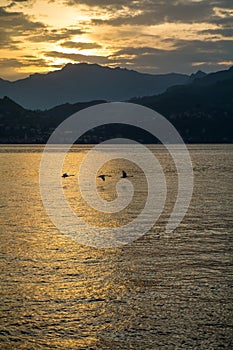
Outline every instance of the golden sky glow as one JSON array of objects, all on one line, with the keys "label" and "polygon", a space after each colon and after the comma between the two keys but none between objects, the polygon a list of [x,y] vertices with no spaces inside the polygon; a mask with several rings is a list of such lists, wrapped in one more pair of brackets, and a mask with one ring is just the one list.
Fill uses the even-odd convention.
[{"label": "golden sky glow", "polygon": [[172,71],[190,73],[197,67],[206,71],[224,69],[233,64],[233,51],[232,47],[233,31],[232,27],[233,5],[232,0],[199,1],[187,0],[174,1],[134,0],[125,1],[119,0],[60,0],[56,1],[34,0],[18,0],[12,1],[0,0],[0,77],[5,79],[14,80],[38,72],[46,72],[60,68],[69,62],[74,63],[84,62],[95,63],[112,67],[119,66],[151,73],[162,73]]}]

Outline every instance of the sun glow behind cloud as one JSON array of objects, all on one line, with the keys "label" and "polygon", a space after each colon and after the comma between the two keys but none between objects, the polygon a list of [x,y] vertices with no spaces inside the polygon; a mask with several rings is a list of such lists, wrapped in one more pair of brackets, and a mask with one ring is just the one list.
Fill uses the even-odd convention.
[{"label": "sun glow behind cloud", "polygon": [[60,68],[68,62],[82,62],[97,63],[113,67],[117,66],[128,67],[147,72],[159,73],[171,71],[190,72],[197,66],[201,69],[212,70],[218,68],[227,67],[232,60],[232,46],[233,33],[231,19],[233,12],[233,3],[229,0],[216,0],[214,9],[206,0],[197,2],[192,0],[182,1],[172,1],[164,0],[157,3],[151,0],[128,1],[127,5],[122,1],[103,1],[100,5],[98,0],[62,0],[58,1],[32,0],[2,1],[1,14],[1,42],[0,77],[14,79],[25,76],[34,72],[44,72]]}]

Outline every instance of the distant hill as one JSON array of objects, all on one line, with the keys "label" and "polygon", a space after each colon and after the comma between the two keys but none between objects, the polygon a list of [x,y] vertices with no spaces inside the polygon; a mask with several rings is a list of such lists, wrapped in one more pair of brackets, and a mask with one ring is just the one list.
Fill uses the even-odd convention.
[{"label": "distant hill", "polygon": [[[228,70],[215,73],[207,74],[199,74],[187,85],[177,86],[170,88],[165,92],[159,95],[131,99],[130,102],[146,106],[157,111],[166,117],[177,129],[186,143],[233,143],[233,67]],[[73,104],[67,103],[43,111],[39,110],[35,111],[25,109],[8,97],[4,97],[0,102],[0,143],[45,143],[52,132],[63,120],[72,114],[82,109],[97,104],[107,102],[104,100],[99,100],[87,102],[81,102]],[[100,142],[108,138],[121,137],[128,137],[146,143],[158,142],[147,133],[142,132],[138,129],[129,127],[121,124],[112,124],[109,126],[104,126],[92,131],[85,135],[79,142],[90,143]]]},{"label": "distant hill", "polygon": [[137,96],[153,95],[163,92],[169,87],[175,85],[188,83],[190,79],[188,75],[172,73],[159,75],[145,74],[130,70],[119,68],[113,68],[105,67],[95,64],[79,63],[81,64],[68,64],[60,70],[51,72],[47,74],[36,74],[32,75],[27,78],[11,82],[0,79],[0,97],[7,96],[26,108],[35,109],[41,109],[50,108],[59,104],[81,102],[94,100],[122,101]]},{"label": "distant hill", "polygon": [[104,103],[106,101],[95,101],[72,104],[67,103],[48,110],[42,111],[38,110],[34,111],[25,109],[9,98],[5,96],[3,99],[0,99],[0,143],[46,143],[53,130],[65,119],[72,114],[80,110],[100,103]]},{"label": "distant hill", "polygon": [[194,78],[195,85],[205,85],[205,86],[213,84],[217,82],[226,80],[233,77],[233,66],[227,70],[219,71],[207,74],[204,73],[200,71],[196,73],[195,80]]},{"label": "distant hill", "polygon": [[200,79],[207,75],[208,74],[204,72],[199,70],[200,71],[195,72],[197,73],[192,73],[190,76],[189,82],[191,83],[192,82],[197,79]]},{"label": "distant hill", "polygon": [[146,106],[161,113],[169,119],[180,132],[182,137],[188,142],[233,142],[233,66],[228,70],[209,74],[196,79],[188,85],[171,87],[165,92],[159,95],[140,98],[131,99],[131,102]]}]

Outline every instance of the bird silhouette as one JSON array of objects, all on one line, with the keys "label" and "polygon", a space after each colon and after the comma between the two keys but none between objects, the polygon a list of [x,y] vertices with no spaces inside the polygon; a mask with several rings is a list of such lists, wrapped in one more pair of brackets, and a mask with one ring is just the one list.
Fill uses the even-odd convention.
[{"label": "bird silhouette", "polygon": [[120,177],[125,178],[127,177],[127,173],[123,170],[122,171],[122,176]]},{"label": "bird silhouette", "polygon": [[134,177],[131,175],[127,175],[126,171],[122,170],[122,174],[121,178]]},{"label": "bird silhouette", "polygon": [[111,175],[102,174],[97,177],[100,178],[101,178],[104,182],[106,177],[111,177]]},{"label": "bird silhouette", "polygon": [[73,174],[68,175],[67,173],[63,173],[62,178],[68,178],[66,177],[76,176]]}]

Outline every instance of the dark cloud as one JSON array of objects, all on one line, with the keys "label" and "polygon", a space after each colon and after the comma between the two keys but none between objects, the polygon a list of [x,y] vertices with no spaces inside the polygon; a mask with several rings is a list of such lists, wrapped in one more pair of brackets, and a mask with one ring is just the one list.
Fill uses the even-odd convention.
[{"label": "dark cloud", "polygon": [[108,20],[97,19],[93,19],[91,23],[98,24],[107,24],[112,26],[131,25],[153,25],[160,24],[166,22],[179,22],[186,23],[201,22],[207,20],[210,16],[214,14],[213,9],[209,4],[205,2],[201,3],[197,2],[185,3],[173,3],[171,2],[169,6],[165,6],[160,3],[153,3],[141,9],[141,13],[137,14],[127,14],[114,17]]},{"label": "dark cloud", "polygon": [[[68,5],[76,5],[85,4],[89,6],[96,6],[100,8],[107,8],[110,14],[110,18],[105,20],[97,18],[92,18],[92,23],[97,24],[108,24],[113,26],[128,25],[149,25],[158,24],[166,22],[180,22],[185,23],[202,22],[204,21],[209,22],[213,16],[216,18],[214,8],[216,7],[222,9],[229,9],[233,8],[233,4],[232,0],[215,0],[211,1],[207,0],[196,1],[188,0],[162,0],[158,1],[150,0],[144,0],[138,1],[130,0],[126,1],[108,0],[101,1],[97,0],[67,0]],[[230,14],[225,11],[226,16]],[[122,14],[122,10],[124,10],[124,14]]]},{"label": "dark cloud", "polygon": [[209,22],[210,24],[214,24],[220,27],[225,28],[232,28],[232,14],[230,17],[230,15],[226,17],[216,17],[216,16],[212,18],[210,18]]},{"label": "dark cloud", "polygon": [[96,63],[105,64],[109,63],[108,57],[92,55],[91,56],[87,55],[77,54],[71,54],[55,51],[50,51],[44,53],[47,57],[62,58],[71,60],[77,62]]},{"label": "dark cloud", "polygon": [[31,20],[28,16],[21,12],[11,12],[0,6],[0,39],[1,37],[0,46],[2,48],[9,48],[13,50],[17,49],[20,42],[20,37],[23,37],[32,42],[56,42],[60,40],[68,39],[75,35],[79,35],[85,32],[79,28],[70,27],[59,29],[50,29],[43,23]]},{"label": "dark cloud", "polygon": [[123,8],[127,7],[133,9],[141,9],[151,7],[160,6],[169,7],[169,5],[176,5],[178,6],[183,4],[186,5],[198,3],[198,4],[205,3],[209,3],[211,7],[229,8],[229,9],[233,8],[232,0],[202,0],[198,1],[192,0],[157,0],[159,1],[151,0],[66,0],[65,3],[72,6],[83,4],[93,7],[99,7],[110,8],[114,9],[119,7]]},{"label": "dark cloud", "polygon": [[[25,47],[27,41],[38,43],[58,42],[61,40],[69,40],[75,35],[79,35],[83,33],[83,30],[72,26],[64,28],[54,29],[49,28],[48,26],[19,11],[12,11],[12,8],[2,6],[0,9],[0,49],[5,49],[14,51],[18,51],[22,50],[22,46]],[[15,52],[12,56],[4,57],[3,54],[0,62],[1,74],[6,77],[24,76],[26,74],[20,73],[19,68],[28,67],[29,72],[31,67],[49,68],[50,67],[61,67],[61,65],[53,65],[53,63],[43,59],[35,57],[15,58]],[[31,70],[35,70],[35,68]]]},{"label": "dark cloud", "polygon": [[99,56],[90,56],[79,54],[70,54],[54,51],[44,53],[47,57],[63,58],[77,62],[98,63],[111,66],[116,66],[129,67],[136,70],[153,73],[177,71],[185,73],[199,69],[203,69],[208,71],[213,70],[218,70],[221,62],[228,62],[232,61],[233,53],[232,41],[204,41],[196,40],[192,41],[178,40],[175,43],[176,47],[172,50],[168,50],[150,47],[129,47],[118,51],[113,55],[107,57]]},{"label": "dark cloud", "polygon": [[[233,56],[231,36],[233,36],[232,29],[232,18],[233,0],[202,0],[198,1],[186,0],[164,0],[156,1],[152,0],[130,1],[115,1],[81,0],[82,3],[92,6],[104,7],[108,9],[109,19],[92,18],[92,24],[97,25],[107,25],[116,27],[125,26],[130,29],[133,25],[131,32],[132,39],[134,35],[135,26],[148,26],[166,23],[181,23],[191,24],[200,23],[200,31],[195,29],[197,38],[201,35],[211,35],[211,41],[202,40],[177,40],[160,37],[160,40],[170,44],[173,49],[166,50],[159,49],[155,47],[130,47],[120,50],[107,59],[111,62],[116,62],[120,65],[131,66],[135,69],[150,72],[168,71],[175,70],[182,72],[188,72],[193,71],[195,66],[205,69],[218,69],[219,62],[231,62]],[[81,1],[69,0],[69,3],[75,5]],[[202,22],[206,29],[210,23],[211,28],[204,30],[202,29]],[[142,38],[147,36],[138,34]],[[215,24],[215,29],[212,28]]]},{"label": "dark cloud", "polygon": [[10,59],[4,58],[5,59],[0,59],[0,67],[3,68],[17,68],[22,67],[22,63],[21,61],[17,59],[11,58]]},{"label": "dark cloud", "polygon": [[150,47],[127,47],[129,48],[122,49],[118,51],[113,55],[110,57],[114,58],[114,57],[127,55],[134,56],[146,55],[151,54],[156,55],[154,54],[159,54],[163,52],[167,52],[169,50],[164,50],[156,48]]},{"label": "dark cloud", "polygon": [[124,6],[130,6],[135,5],[139,2],[138,1],[130,0],[118,0],[120,1],[114,0],[72,0],[65,0],[66,4],[72,6],[83,4],[93,7],[98,7],[116,8],[120,8]]},{"label": "dark cloud", "polygon": [[18,3],[28,3],[26,4],[33,2],[33,0],[15,0],[11,2],[10,5],[14,5]]},{"label": "dark cloud", "polygon": [[215,0],[211,1],[212,6],[213,6],[225,9],[233,9],[233,4],[232,0]]},{"label": "dark cloud", "polygon": [[217,35],[221,35],[223,37],[233,37],[233,28],[219,28],[217,29],[212,29],[204,30],[197,32],[200,34],[204,34]]},{"label": "dark cloud", "polygon": [[101,48],[101,45],[97,44],[98,43],[88,42],[80,42],[66,41],[60,44],[63,47],[67,48],[83,50],[86,49],[92,49]]},{"label": "dark cloud", "polygon": [[[129,67],[136,70],[158,73],[172,71],[189,72],[197,69],[218,70],[220,62],[231,62],[233,56],[232,43],[230,39],[233,35],[232,18],[233,0],[227,0],[123,0],[61,0],[66,4],[73,6],[84,4],[90,7],[90,17],[94,11],[97,15],[85,22],[79,22],[80,27],[73,26],[54,29],[21,12],[13,12],[16,4],[29,6],[35,0],[11,0],[8,6],[0,7],[0,47],[15,50],[19,49],[24,43],[56,43],[62,47],[80,50],[89,49],[99,49],[101,45],[95,42],[73,42],[73,36],[87,33],[86,29],[82,29],[85,24],[90,38],[96,36],[101,32],[100,37],[104,44],[108,43],[109,48],[112,52],[114,46],[121,48],[120,44],[127,46],[106,57],[95,55],[72,54],[55,51],[43,52],[45,60],[27,56],[19,59],[9,58],[0,61],[0,66],[5,69],[10,68],[14,69],[34,65],[40,67],[47,67],[52,64],[52,58],[61,58],[77,62],[99,63],[103,65]],[[169,37],[169,31],[162,35],[152,35],[149,26],[164,23],[173,23],[200,24],[200,26],[185,26],[187,31],[190,27],[189,38],[194,35],[197,40],[177,40]],[[102,27],[95,36],[95,26],[108,25],[106,32],[102,32]],[[148,27],[148,34],[145,33],[145,28],[137,30],[137,26]],[[120,42],[113,41],[111,36],[114,31],[114,39],[119,36]],[[160,42],[160,47],[153,46],[153,36],[156,43]],[[177,37],[179,37],[181,27],[177,27]],[[145,46],[137,47],[138,43],[145,42]],[[198,40],[199,37],[210,38],[209,40]],[[164,49],[160,48],[164,41]],[[55,4],[57,1],[49,0]],[[101,17],[102,12],[105,16]],[[152,30],[157,34],[156,30]]]},{"label": "dark cloud", "polygon": [[38,33],[33,34],[28,36],[28,40],[32,42],[56,42],[60,40],[68,39],[75,35],[80,35],[84,33],[84,31],[78,28],[71,28],[67,27],[69,28],[57,29],[52,29],[45,28]]},{"label": "dark cloud", "polygon": [[139,70],[157,73],[162,72],[169,72],[174,70],[181,72],[189,72],[195,70],[196,67],[208,70],[213,69],[219,69],[219,62],[224,62],[232,61],[233,51],[232,41],[204,41],[196,40],[192,41],[178,40],[176,43],[176,48],[169,50],[147,47],[133,48],[135,47],[120,50],[108,59],[120,61],[122,56],[129,55],[133,57],[130,61],[132,67]]},{"label": "dark cloud", "polygon": [[62,68],[63,65],[53,64],[44,59],[35,57],[28,55],[30,56],[26,56],[17,58],[1,58],[0,61],[0,65],[1,73],[4,74],[5,79],[9,79],[12,80],[16,75],[17,79],[25,77],[25,73],[20,71],[19,69],[23,68],[27,70],[28,74],[34,74],[35,72],[35,67],[41,71],[49,71],[47,70],[52,68],[50,67],[57,68]]},{"label": "dark cloud", "polygon": [[20,42],[21,41],[11,39],[8,33],[4,31],[0,31],[0,49],[17,50],[18,50],[18,45]]},{"label": "dark cloud", "polygon": [[19,37],[25,37],[29,35],[34,32],[40,31],[45,29],[45,25],[40,22],[33,21],[27,16],[21,12],[9,12],[4,8],[0,6],[0,22],[1,44],[1,48],[9,48],[14,50],[18,48],[17,44],[21,43]]},{"label": "dark cloud", "polygon": [[5,9],[10,8],[11,8],[17,4],[21,3],[24,4],[28,4],[34,0],[13,0],[15,1],[11,1],[8,5],[4,6]]},{"label": "dark cloud", "polygon": [[22,35],[26,32],[27,33],[31,31],[32,30],[44,28],[45,26],[43,23],[30,20],[30,18],[23,13],[21,12],[10,12],[6,10],[2,7],[0,7],[0,17],[1,23],[0,21],[1,29],[4,29],[10,31],[8,32],[14,31],[17,35]]},{"label": "dark cloud", "polygon": [[48,66],[48,62],[47,61],[43,59],[39,59],[35,57],[31,56],[25,56],[27,57],[17,58],[8,58],[0,59],[0,68],[19,68],[31,66],[44,67]]}]

